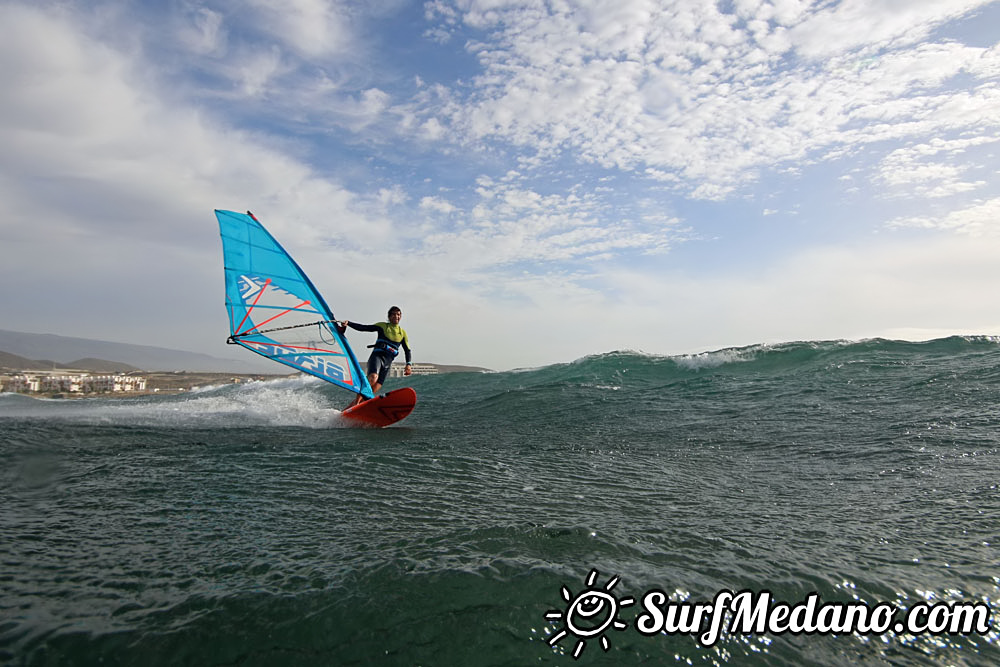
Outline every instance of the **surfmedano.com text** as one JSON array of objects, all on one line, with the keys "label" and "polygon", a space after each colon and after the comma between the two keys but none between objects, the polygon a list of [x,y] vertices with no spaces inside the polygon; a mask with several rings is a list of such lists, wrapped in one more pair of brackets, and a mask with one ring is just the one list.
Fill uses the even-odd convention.
[{"label": "surfmedano.com text", "polygon": [[725,619],[729,618],[727,634],[881,634],[892,631],[898,634],[965,635],[974,633],[984,635],[990,632],[990,606],[985,603],[933,603],[920,602],[905,610],[885,601],[872,605],[865,602],[822,602],[818,593],[809,593],[803,601],[793,604],[773,600],[771,593],[765,589],[756,593],[746,590],[735,593],[728,590],[719,591],[711,602],[672,602],[662,590],[654,589],[646,592],[640,601],[644,611],[637,615],[635,626],[639,632],[648,636],[661,633],[697,635],[700,644],[709,647],[719,641]]}]

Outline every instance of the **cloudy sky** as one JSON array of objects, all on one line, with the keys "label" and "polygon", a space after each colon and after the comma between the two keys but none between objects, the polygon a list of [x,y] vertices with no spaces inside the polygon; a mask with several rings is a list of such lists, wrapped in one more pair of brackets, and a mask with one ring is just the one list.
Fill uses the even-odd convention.
[{"label": "cloudy sky", "polygon": [[154,345],[229,357],[220,242],[212,209],[252,210],[302,265],[340,318],[373,323],[398,303],[418,361],[480,365],[500,369],[557,363],[617,349],[672,355],[755,343],[882,336],[920,340],[956,333],[1000,333],[1000,1],[953,0],[343,0],[4,1],[0,3],[0,264],[2,328]]}]

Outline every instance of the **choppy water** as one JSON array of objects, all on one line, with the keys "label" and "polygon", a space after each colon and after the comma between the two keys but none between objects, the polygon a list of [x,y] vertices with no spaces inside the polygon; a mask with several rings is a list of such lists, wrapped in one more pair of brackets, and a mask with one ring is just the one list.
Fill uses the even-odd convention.
[{"label": "choppy water", "polygon": [[[218,388],[183,396],[55,401],[0,395],[0,661],[12,664],[241,665],[805,664],[988,665],[1000,663],[1000,488],[1000,341],[957,337],[919,344],[882,341],[801,343],[743,348],[683,357],[609,354],[533,371],[409,378],[421,398],[415,413],[396,427],[377,431],[341,428],[333,409],[350,398],[317,382],[296,379]],[[711,601],[718,591],[767,591],[792,605],[817,592],[823,601],[890,603],[904,610],[922,601],[979,604],[991,611],[986,633],[777,634],[725,632],[710,646],[689,633],[643,635],[636,628],[644,594],[661,588],[673,603]],[[561,591],[571,598],[598,587],[622,603],[610,610],[624,627],[585,637],[569,632],[552,646],[549,641],[563,629],[585,627]]]}]

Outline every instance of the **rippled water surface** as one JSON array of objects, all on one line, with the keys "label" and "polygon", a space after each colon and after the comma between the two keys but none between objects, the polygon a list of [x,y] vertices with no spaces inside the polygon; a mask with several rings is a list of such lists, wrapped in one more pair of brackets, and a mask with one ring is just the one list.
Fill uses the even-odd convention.
[{"label": "rippled water surface", "polygon": [[996,605],[1000,589],[1000,344],[990,338],[954,338],[924,343],[800,343],[668,358],[616,353],[532,371],[411,378],[421,400],[411,418],[384,431],[341,428],[335,408],[350,398],[310,380],[280,380],[169,397],[51,401],[0,395],[0,660],[14,664],[399,664],[456,665],[591,664],[1000,664],[996,617],[987,633],[794,635],[725,633],[710,647],[692,633],[644,635],[635,629],[640,603],[616,610],[621,626],[586,638],[569,633],[550,646],[570,618],[569,598],[595,586],[621,601],[661,588],[673,602],[711,601],[718,591],[765,591],[792,604],[815,592],[825,601],[892,603],[903,610],[921,601]]}]

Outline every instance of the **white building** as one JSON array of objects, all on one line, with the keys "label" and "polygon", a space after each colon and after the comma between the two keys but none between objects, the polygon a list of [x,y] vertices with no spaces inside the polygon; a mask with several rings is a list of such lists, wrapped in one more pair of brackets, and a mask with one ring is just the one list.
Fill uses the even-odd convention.
[{"label": "white building", "polygon": [[27,371],[19,374],[7,376],[3,384],[3,390],[10,392],[46,392],[69,393],[120,392],[134,392],[145,391],[147,382],[146,377],[130,375],[93,375],[84,372],[62,371],[41,372]]},{"label": "white building", "polygon": [[[410,365],[413,375],[431,375],[440,373],[436,365],[430,364],[415,363]],[[390,367],[389,377],[395,378],[404,377],[405,364],[401,364],[397,362]]]}]

